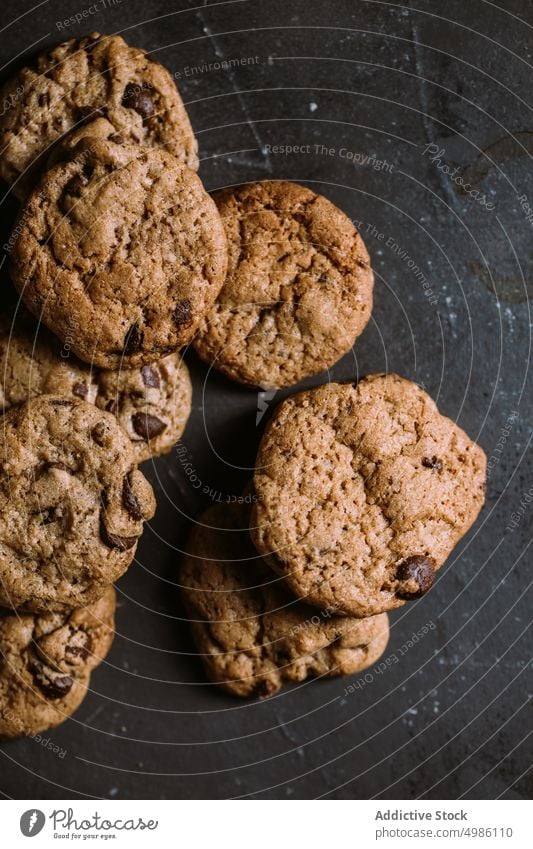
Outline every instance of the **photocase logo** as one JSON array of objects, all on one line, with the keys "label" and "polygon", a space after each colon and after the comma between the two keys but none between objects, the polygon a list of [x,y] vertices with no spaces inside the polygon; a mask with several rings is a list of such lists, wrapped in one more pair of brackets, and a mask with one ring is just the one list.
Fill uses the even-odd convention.
[{"label": "photocase logo", "polygon": [[27,837],[33,837],[40,833],[44,826],[46,819],[44,813],[37,809],[31,809],[22,814],[20,821],[20,828],[23,835]]}]

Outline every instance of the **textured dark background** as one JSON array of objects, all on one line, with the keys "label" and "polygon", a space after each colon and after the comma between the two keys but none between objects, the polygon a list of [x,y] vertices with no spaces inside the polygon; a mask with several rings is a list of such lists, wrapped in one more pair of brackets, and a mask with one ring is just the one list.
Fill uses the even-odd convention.
[{"label": "textured dark background", "polygon": [[[176,567],[188,525],[212,499],[238,493],[249,477],[262,427],[276,400],[232,384],[187,356],[194,378],[194,409],[185,437],[188,473],[176,453],[146,466],[158,496],[158,513],[139,546],[137,561],[120,583],[117,638],[107,661],[93,676],[91,692],[75,717],[47,736],[66,753],[61,758],[31,738],[1,747],[0,785],[6,797],[200,798],[204,797],[349,798],[521,798],[531,794],[527,745],[530,642],[526,630],[530,617],[531,459],[526,457],[531,433],[530,320],[529,294],[533,272],[533,230],[517,198],[525,193],[533,205],[531,58],[533,11],[529,0],[419,0],[404,4],[374,0],[232,0],[216,3],[109,0],[79,24],[60,30],[56,22],[95,6],[90,3],[3,0],[0,55],[3,76],[10,74],[34,49],[92,30],[122,33],[129,42],[147,48],[176,74],[201,147],[201,174],[208,188],[272,177],[301,181],[332,199],[360,224],[376,269],[375,311],[355,351],[331,371],[336,380],[391,369],[423,384],[444,411],[481,442],[491,460],[488,501],[480,520],[447,563],[430,595],[392,615],[389,670],[348,696],[342,679],[295,686],[264,703],[234,701],[205,682],[177,602]],[[444,150],[439,157],[495,205],[491,212],[463,191],[423,151],[432,142]],[[265,154],[264,145],[310,144],[310,152],[297,155]],[[224,58],[254,60],[228,70],[189,70]],[[438,302],[431,304],[409,258],[428,279]],[[407,652],[401,647],[423,626],[427,632]],[[358,154],[359,165],[341,156],[341,147]],[[13,208],[5,198],[0,206],[7,221]],[[315,152],[315,143],[334,153]],[[365,156],[382,162],[374,168]]]}]

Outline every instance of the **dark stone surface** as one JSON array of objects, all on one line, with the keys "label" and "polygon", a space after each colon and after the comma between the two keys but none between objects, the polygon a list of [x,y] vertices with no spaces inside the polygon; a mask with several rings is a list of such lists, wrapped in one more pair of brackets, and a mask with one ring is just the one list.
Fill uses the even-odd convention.
[{"label": "dark stone surface", "polygon": [[[74,718],[46,736],[67,753],[62,758],[32,739],[2,746],[1,788],[8,797],[41,798],[69,796],[183,798],[213,797],[342,798],[521,798],[531,794],[526,746],[529,648],[526,633],[531,614],[527,544],[531,536],[531,405],[529,292],[533,275],[533,232],[518,199],[524,193],[533,205],[530,36],[533,14],[528,0],[493,3],[420,0],[413,6],[375,0],[281,0],[208,3],[122,0],[61,31],[56,22],[83,11],[83,3],[47,2],[32,10],[28,0],[4,0],[1,62],[6,76],[35,48],[93,29],[116,32],[148,49],[175,72],[201,145],[201,174],[209,189],[268,177],[298,180],[327,195],[359,223],[373,259],[377,277],[374,317],[355,350],[330,373],[337,380],[387,369],[417,380],[492,456],[487,505],[476,527],[441,570],[432,592],[393,615],[388,670],[346,695],[347,682],[335,680],[294,687],[261,704],[235,701],[206,683],[177,603],[176,567],[188,524],[211,499],[238,493],[248,478],[264,421],[283,393],[265,399],[212,373],[187,353],[194,380],[194,412],[185,435],[186,455],[172,455],[147,466],[158,497],[158,512],[139,549],[137,561],[119,585],[118,635],[107,663],[93,676],[92,691]],[[491,211],[462,189],[423,150],[436,144],[442,162],[495,205]],[[298,154],[264,153],[265,145],[310,145]],[[223,71],[208,66],[222,58],[254,60]],[[407,651],[403,646],[425,625],[427,632]],[[3,220],[10,221],[14,206],[2,202]],[[356,154],[360,162],[347,160],[342,149]],[[425,295],[424,278],[435,296]]]}]

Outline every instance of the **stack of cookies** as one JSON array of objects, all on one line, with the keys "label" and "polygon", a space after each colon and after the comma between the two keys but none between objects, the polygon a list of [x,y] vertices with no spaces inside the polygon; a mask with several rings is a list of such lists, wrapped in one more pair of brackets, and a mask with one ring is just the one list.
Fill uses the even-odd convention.
[{"label": "stack of cookies", "polygon": [[[154,494],[137,464],[169,451],[184,431],[191,404],[191,382],[179,351],[190,342],[203,360],[240,384],[264,388],[287,387],[330,368],[351,349],[372,315],[373,276],[366,247],[352,222],[329,201],[304,187],[282,181],[254,183],[208,195],[197,174],[197,144],[172,76],[143,51],[129,46],[121,38],[96,35],[62,44],[40,57],[4,87],[4,101],[13,105],[0,119],[0,173],[22,205],[11,239],[11,273],[21,304],[0,320],[3,426],[0,436],[0,737],[34,733],[59,723],[77,707],[87,689],[91,670],[104,658],[113,638],[114,582],[131,564],[143,525],[155,512]],[[269,423],[258,453],[254,479],[237,503],[217,505],[197,521],[189,539],[180,578],[194,636],[210,679],[238,696],[269,696],[286,681],[355,673],[374,663],[388,642],[388,611],[424,593],[455,544],[472,524],[483,502],[484,454],[416,385],[393,375],[376,375],[353,385],[329,384],[284,400]]]},{"label": "stack of cookies", "polygon": [[[451,421],[440,414],[431,398],[414,383],[394,375],[373,375],[355,384],[328,384],[286,399],[276,410],[259,447],[254,480],[238,504],[213,507],[202,516],[191,534],[180,580],[195,639],[209,677],[235,695],[265,697],[277,691],[285,681],[356,673],[376,662],[389,639],[387,612],[423,595],[432,585],[437,571],[476,518],[485,498],[485,453]],[[280,181],[251,184],[218,192],[214,197],[224,223],[228,245],[228,273],[220,294],[201,322],[193,344],[202,359],[239,383],[266,388],[286,387],[329,368],[350,349],[371,315],[373,277],[366,248],[351,221],[327,200],[300,186]]]},{"label": "stack of cookies", "polygon": [[0,173],[22,205],[10,239],[11,277],[21,299],[16,309],[0,318],[0,354],[2,411],[0,509],[0,737],[34,733],[61,722],[77,707],[86,692],[91,671],[105,656],[112,641],[115,594],[112,584],[131,565],[144,522],[152,517],[156,506],[152,490],[137,464],[169,451],[184,430],[191,406],[191,382],[180,352],[219,293],[228,266],[225,233],[216,207],[197,175],[197,143],[171,74],[142,50],[128,46],[122,38],[94,35],[62,44],[40,56],[5,86],[3,95],[11,106],[0,118]]},{"label": "stack of cookies", "polygon": [[268,425],[259,448],[253,483],[237,505],[218,505],[204,514],[192,532],[182,570],[183,593],[197,645],[210,678],[235,695],[264,697],[276,692],[285,681],[302,681],[308,677],[353,674],[376,662],[388,642],[388,611],[420,597],[431,588],[437,571],[475,520],[484,501],[486,464],[484,452],[456,425],[440,414],[431,398],[415,384],[395,375],[373,375],[353,384],[329,384],[291,396],[279,405]]}]

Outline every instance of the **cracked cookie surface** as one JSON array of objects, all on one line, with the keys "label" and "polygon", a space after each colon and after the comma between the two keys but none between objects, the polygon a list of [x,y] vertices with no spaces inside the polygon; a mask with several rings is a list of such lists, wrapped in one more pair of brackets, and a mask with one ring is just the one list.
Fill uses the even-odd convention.
[{"label": "cracked cookie surface", "polygon": [[60,611],[90,603],[104,593],[107,586],[123,574],[133,559],[144,521],[154,516],[155,502],[151,486],[136,466],[130,441],[113,416],[84,401],[57,396],[43,395],[5,413],[0,438],[0,605],[35,612]]},{"label": "cracked cookie surface", "polygon": [[422,595],[432,586],[434,574],[475,520],[484,502],[486,462],[484,451],[449,419],[441,415],[432,399],[418,385],[395,375],[373,375],[356,384],[329,384],[291,397],[280,404],[267,427],[258,451],[254,484],[257,497],[249,529],[257,549],[295,594],[320,608],[331,606],[346,614],[365,616],[392,609]]},{"label": "cracked cookie surface", "polygon": [[0,316],[0,407],[3,412],[41,394],[59,394],[83,399],[114,415],[131,440],[138,463],[168,452],[181,436],[186,425],[191,410],[192,390],[188,369],[178,351],[154,363],[137,368],[112,371],[91,368],[69,353],[56,337],[42,325],[38,327],[32,317],[21,307],[14,318],[12,310]]},{"label": "cracked cookie surface", "polygon": [[130,368],[147,364],[178,349],[191,339],[198,323],[216,297],[224,280],[227,261],[225,234],[216,207],[196,174],[164,151],[144,150],[91,137],[81,141],[68,161],[61,162],[45,173],[22,209],[15,230],[11,267],[13,280],[27,307],[84,361],[103,368]]},{"label": "cracked cookie surface", "polygon": [[6,739],[35,734],[58,725],[69,717],[77,709],[87,693],[91,673],[105,658],[113,642],[116,599],[114,587],[109,586],[102,597],[90,605],[61,613],[27,614],[0,610],[0,739]]},{"label": "cracked cookie surface", "polygon": [[269,181],[216,192],[214,196],[226,231],[228,246],[228,273],[218,298],[201,322],[193,345],[202,358],[232,379],[242,383],[269,388],[288,386],[331,366],[347,353],[368,322],[372,307],[373,276],[367,251],[361,237],[347,216],[327,199],[302,186],[282,181]]},{"label": "cracked cookie surface", "polygon": [[315,609],[293,597],[253,549],[248,534],[250,503],[236,504],[217,504],[202,515],[191,532],[180,573],[181,589],[196,644],[209,678],[234,695],[264,697],[274,694],[285,682],[300,681],[310,678],[353,674],[373,664],[383,652],[387,643],[389,628],[386,614],[364,619],[337,616],[331,611],[319,615]]},{"label": "cracked cookie surface", "polygon": [[0,118],[0,176],[12,186],[19,199],[26,196],[39,169],[38,157],[45,156],[55,142],[69,131],[82,125],[87,119],[105,117],[113,127],[114,133],[129,143],[166,150],[193,169],[198,167],[197,144],[184,106],[171,74],[142,49],[128,46],[120,36],[104,36],[95,33],[80,39],[71,39],[39,55],[32,67],[25,67],[3,86],[0,98],[9,107]]}]

